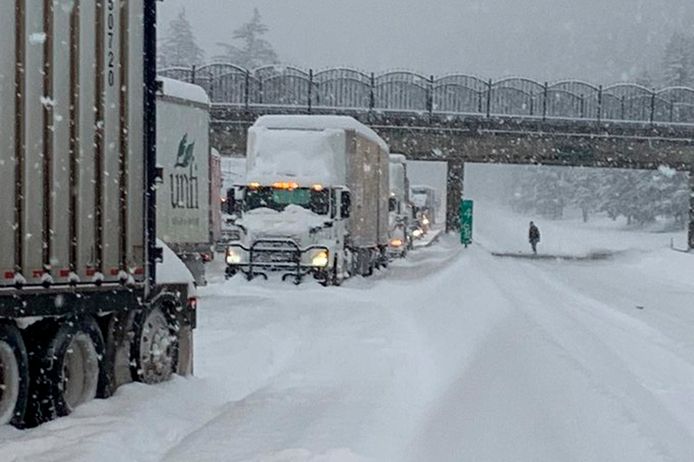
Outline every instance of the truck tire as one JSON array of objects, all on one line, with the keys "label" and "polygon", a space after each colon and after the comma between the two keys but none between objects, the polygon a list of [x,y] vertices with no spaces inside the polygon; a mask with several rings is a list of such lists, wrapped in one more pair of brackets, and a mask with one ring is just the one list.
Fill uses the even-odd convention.
[{"label": "truck tire", "polygon": [[10,325],[0,324],[0,426],[7,424],[20,425],[23,419],[28,397],[28,387],[29,379],[27,351],[18,329]]},{"label": "truck tire", "polygon": [[135,380],[147,384],[156,384],[169,380],[177,369],[177,363],[179,342],[176,330],[172,321],[165,311],[158,304],[143,311],[135,319],[135,334],[131,348],[131,360],[132,374]]},{"label": "truck tire", "polygon": [[90,316],[82,318],[63,320],[54,332],[47,344],[40,347],[34,352],[32,369],[34,372],[34,414],[32,424],[39,424],[60,417],[68,415],[77,407],[96,398],[107,386],[108,379],[104,366],[105,350],[103,336],[96,321]]}]

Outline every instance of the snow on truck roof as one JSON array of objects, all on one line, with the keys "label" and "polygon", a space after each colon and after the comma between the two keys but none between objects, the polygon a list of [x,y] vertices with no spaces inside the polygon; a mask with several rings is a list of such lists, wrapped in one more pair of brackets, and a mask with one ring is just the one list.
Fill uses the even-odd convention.
[{"label": "snow on truck roof", "polygon": [[208,105],[210,104],[210,100],[207,94],[203,88],[199,86],[177,80],[164,77],[157,77],[157,80],[162,82],[162,91],[163,95],[171,97]]},{"label": "snow on truck roof", "polygon": [[407,160],[405,155],[401,154],[390,154],[389,159],[390,163],[398,163],[405,164]]},{"label": "snow on truck roof", "polygon": [[389,148],[386,142],[375,132],[367,126],[348,116],[339,116],[323,115],[319,116],[309,115],[267,115],[261,117],[255,122],[254,127],[273,129],[319,130],[337,129],[342,130],[353,130],[370,140],[378,144],[384,151],[389,152]]},{"label": "snow on truck roof", "polygon": [[344,155],[345,131],[338,129],[309,130],[291,128],[287,129],[273,129],[262,126],[253,126],[249,131],[249,142],[246,177],[247,182],[257,182],[263,184],[271,184],[275,182],[292,181],[305,185],[320,184],[339,184],[344,181],[345,173],[344,158],[337,160]]}]

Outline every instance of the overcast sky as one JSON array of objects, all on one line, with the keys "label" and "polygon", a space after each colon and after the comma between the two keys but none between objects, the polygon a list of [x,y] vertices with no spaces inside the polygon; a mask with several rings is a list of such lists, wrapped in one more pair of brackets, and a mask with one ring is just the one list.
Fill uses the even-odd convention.
[{"label": "overcast sky", "polygon": [[270,31],[268,35],[283,63],[316,68],[344,65],[375,72],[398,68],[436,74],[458,72],[496,78],[511,75],[519,75],[544,80],[578,78],[606,84],[614,81],[631,79],[646,66],[655,72],[665,43],[675,28],[694,30],[694,0],[166,0],[159,4],[161,25],[165,30],[169,21],[184,6],[200,43],[210,57],[219,52],[216,42],[230,40],[231,32],[251,16],[253,7],[258,7]]}]

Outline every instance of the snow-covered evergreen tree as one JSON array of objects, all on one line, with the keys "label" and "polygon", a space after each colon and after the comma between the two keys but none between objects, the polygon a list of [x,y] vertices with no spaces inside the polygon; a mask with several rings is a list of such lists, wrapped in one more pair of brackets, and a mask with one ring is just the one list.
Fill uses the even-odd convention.
[{"label": "snow-covered evergreen tree", "polygon": [[158,64],[159,68],[178,66],[185,67],[190,67],[203,64],[205,56],[203,51],[197,44],[191,25],[187,19],[185,9],[181,9],[177,17],[169,23],[168,29],[165,36],[162,40],[159,49]]},{"label": "snow-covered evergreen tree", "polygon": [[252,19],[233,32],[232,39],[236,42],[240,42],[239,45],[221,42],[217,44],[224,50],[222,54],[215,57],[215,59],[229,62],[238,65],[247,69],[253,69],[265,65],[278,63],[278,59],[277,55],[269,41],[264,38],[269,29],[263,22],[260,13],[255,7]]},{"label": "snow-covered evergreen tree", "polygon": [[599,196],[595,188],[597,181],[596,170],[581,168],[577,168],[570,171],[568,177],[571,184],[571,188],[570,199],[572,204],[581,210],[583,222],[588,222],[591,213],[594,212],[599,201]]},{"label": "snow-covered evergreen tree", "polygon": [[679,32],[675,32],[666,46],[663,65],[663,82],[665,86],[694,86],[694,39]]},{"label": "snow-covered evergreen tree", "polygon": [[644,69],[637,74],[635,78],[635,83],[649,89],[656,87],[656,79],[654,79],[652,73],[648,70]]}]

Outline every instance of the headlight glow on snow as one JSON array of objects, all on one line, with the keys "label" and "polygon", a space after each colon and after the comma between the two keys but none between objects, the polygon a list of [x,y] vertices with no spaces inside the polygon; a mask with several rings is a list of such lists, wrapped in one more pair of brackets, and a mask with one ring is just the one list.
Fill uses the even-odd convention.
[{"label": "headlight glow on snow", "polygon": [[241,261],[241,257],[239,253],[238,253],[234,250],[230,248],[228,250],[227,248],[226,260],[227,264],[239,264]]},{"label": "headlight glow on snow", "polygon": [[328,265],[329,259],[328,251],[322,250],[315,254],[312,258],[312,266],[317,267],[325,267]]},{"label": "headlight glow on snow", "polygon": [[415,229],[413,232],[413,236],[416,238],[418,238],[422,236],[423,235],[423,231],[420,229]]}]

